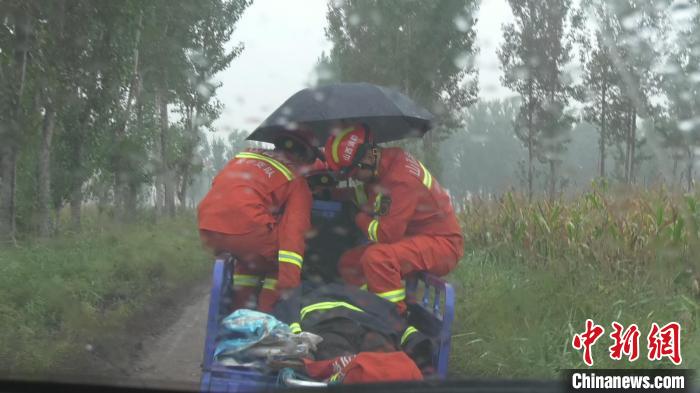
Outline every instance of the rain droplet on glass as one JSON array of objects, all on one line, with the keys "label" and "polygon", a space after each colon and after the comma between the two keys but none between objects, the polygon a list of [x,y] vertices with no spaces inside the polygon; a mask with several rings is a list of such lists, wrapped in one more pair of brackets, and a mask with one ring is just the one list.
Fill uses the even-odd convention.
[{"label": "rain droplet on glass", "polygon": [[459,31],[465,32],[469,31],[470,23],[469,19],[462,15],[457,15],[453,20],[453,22],[455,26]]}]

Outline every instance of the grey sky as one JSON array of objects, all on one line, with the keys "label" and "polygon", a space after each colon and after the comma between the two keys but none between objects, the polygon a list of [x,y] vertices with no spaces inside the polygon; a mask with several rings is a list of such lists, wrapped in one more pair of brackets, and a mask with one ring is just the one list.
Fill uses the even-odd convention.
[{"label": "grey sky", "polygon": [[[324,35],[326,23],[326,0],[255,0],[253,5],[244,13],[233,36],[232,42],[243,42],[245,47],[243,54],[234,60],[230,68],[220,73],[217,77],[223,84],[217,94],[225,107],[221,117],[216,123],[217,133],[226,134],[235,129],[242,129],[250,131],[287,98],[309,84],[313,68],[321,52],[330,49],[331,45]],[[486,100],[514,94],[502,86],[499,81],[500,72],[496,50],[502,40],[500,29],[503,23],[512,20],[512,14],[505,0],[482,0],[477,27],[477,41],[481,49],[476,62],[480,72],[480,96]]]}]

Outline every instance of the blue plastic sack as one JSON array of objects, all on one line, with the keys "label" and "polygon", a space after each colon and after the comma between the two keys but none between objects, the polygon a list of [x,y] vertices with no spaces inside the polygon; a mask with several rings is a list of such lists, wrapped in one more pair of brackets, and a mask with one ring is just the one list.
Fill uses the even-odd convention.
[{"label": "blue plastic sack", "polygon": [[219,341],[214,354],[217,358],[221,355],[230,354],[243,351],[260,342],[274,331],[278,334],[292,334],[289,326],[279,321],[272,316],[261,312],[245,309],[238,309],[222,320],[219,336]]},{"label": "blue plastic sack", "polygon": [[294,334],[288,325],[265,313],[246,309],[241,309],[234,312],[222,320],[214,354],[215,359],[221,364],[229,366],[242,366],[263,368],[269,360],[290,359],[308,357],[311,351],[315,350],[318,343],[322,340],[319,336],[306,332]]}]

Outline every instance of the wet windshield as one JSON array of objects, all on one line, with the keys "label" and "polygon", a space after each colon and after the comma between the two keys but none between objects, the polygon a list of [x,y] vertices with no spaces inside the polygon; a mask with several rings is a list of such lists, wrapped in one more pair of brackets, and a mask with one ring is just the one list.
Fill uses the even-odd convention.
[{"label": "wet windshield", "polygon": [[700,198],[696,186],[700,148],[700,3],[696,0],[199,0],[54,0],[1,0],[0,9],[0,378],[157,386],[213,391],[217,378],[256,388],[302,380],[326,383],[380,382],[394,380],[501,378],[559,379],[567,369],[698,369],[700,365]]}]

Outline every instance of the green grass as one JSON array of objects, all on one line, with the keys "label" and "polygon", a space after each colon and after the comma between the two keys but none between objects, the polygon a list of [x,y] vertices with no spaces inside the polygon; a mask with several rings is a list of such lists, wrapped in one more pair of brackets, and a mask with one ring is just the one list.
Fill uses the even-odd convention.
[{"label": "green grass", "polygon": [[[561,368],[586,368],[580,352],[573,350],[571,343],[573,335],[584,330],[586,318],[590,318],[605,328],[605,334],[593,347],[594,368],[665,368],[674,366],[669,360],[651,362],[646,359],[646,338],[652,322],[663,324],[673,321],[681,322],[682,329],[681,337],[683,362],[681,368],[700,369],[700,334],[697,329],[700,319],[699,305],[685,287],[676,285],[674,270],[663,266],[654,266],[633,278],[620,269],[617,274],[597,268],[583,260],[564,260],[536,263],[512,256],[512,245],[501,245],[490,249],[468,253],[450,279],[457,287],[458,302],[453,330],[452,357],[450,361],[451,375],[461,377],[557,377]],[[617,321],[625,326],[636,322],[640,329],[640,359],[633,363],[610,360],[607,350],[611,344],[612,321]]]},{"label": "green grass", "polygon": [[189,215],[170,219],[161,219],[157,224],[145,222],[129,225],[120,225],[95,221],[89,223],[82,232],[62,235],[55,239],[21,243],[18,247],[0,248],[0,327],[0,369],[9,374],[42,374],[48,372],[54,374],[82,367],[81,360],[88,358],[85,348],[99,348],[101,344],[119,345],[120,338],[132,334],[127,329],[128,321],[157,299],[169,296],[207,277],[210,267],[209,258],[200,245],[194,216]]},{"label": "green grass", "polygon": [[[527,202],[527,198],[510,193],[495,201],[476,200],[465,206],[459,215],[465,234],[467,254],[452,277],[457,286],[459,299],[454,331],[452,373],[459,376],[555,377],[561,369],[585,367],[580,352],[573,350],[571,343],[574,334],[583,332],[588,317],[607,330],[593,348],[594,368],[631,368],[672,367],[671,361],[651,362],[647,360],[647,338],[652,321],[662,325],[673,321],[681,323],[683,367],[700,369],[700,288],[700,197],[696,195],[678,195],[662,188],[650,190],[611,190],[604,184],[594,185],[590,191],[567,200]],[[627,326],[635,322],[640,328],[640,359],[634,362],[610,360],[608,353],[613,320]]]}]

